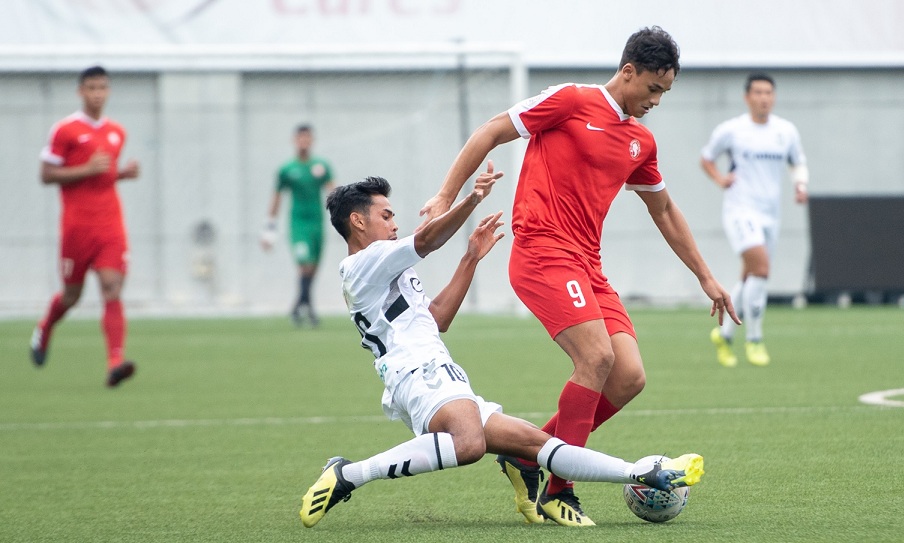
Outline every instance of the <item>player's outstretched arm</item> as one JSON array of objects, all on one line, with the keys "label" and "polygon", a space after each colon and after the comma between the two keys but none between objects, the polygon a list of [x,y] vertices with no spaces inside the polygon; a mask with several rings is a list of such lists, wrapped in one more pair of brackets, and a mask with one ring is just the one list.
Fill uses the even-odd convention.
[{"label": "player's outstretched arm", "polygon": [[503,176],[503,172],[494,172],[493,162],[489,160],[487,170],[478,177],[471,193],[449,210],[424,225],[414,235],[414,247],[420,257],[424,257],[443,246],[463,225],[467,218],[485,197],[489,195],[496,180]]},{"label": "player's outstretched arm", "polygon": [[673,251],[697,277],[705,293],[712,301],[711,315],[718,313],[718,323],[722,323],[726,312],[737,324],[741,324],[728,293],[714,278],[698,249],[686,220],[680,210],[668,194],[667,189],[656,192],[641,191],[637,193],[645,203],[654,222]]},{"label": "player's outstretched arm", "polygon": [[499,145],[517,139],[519,135],[506,111],[502,112],[491,119],[478,128],[469,138],[451,166],[438,193],[424,204],[419,214],[425,217],[424,222],[418,227],[416,231],[423,229],[432,220],[448,210],[467,180],[479,167],[490,151]]},{"label": "player's outstretched arm", "polygon": [[483,219],[469,237],[468,247],[449,283],[431,302],[429,309],[437,323],[440,332],[447,331],[458,311],[473,280],[478,262],[487,254],[505,234],[496,230],[504,224],[499,220],[502,215],[502,210]]}]

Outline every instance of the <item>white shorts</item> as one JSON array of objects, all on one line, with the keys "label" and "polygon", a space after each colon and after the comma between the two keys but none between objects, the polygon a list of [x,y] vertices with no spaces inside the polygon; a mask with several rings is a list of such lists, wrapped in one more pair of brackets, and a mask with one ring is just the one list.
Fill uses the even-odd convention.
[{"label": "white shorts", "polygon": [[772,254],[778,233],[779,223],[777,218],[749,209],[725,207],[722,212],[723,226],[729,242],[734,252],[739,255],[751,248],[758,246],[765,246],[768,254]]},{"label": "white shorts", "polygon": [[475,395],[469,384],[467,376],[463,369],[447,357],[438,357],[416,369],[397,381],[393,388],[387,387],[384,391],[382,404],[384,412],[390,420],[401,420],[418,436],[428,432],[429,422],[438,410],[448,402],[459,399],[470,399],[476,403],[480,412],[482,424],[485,425],[491,414],[503,411],[499,404],[485,401],[482,397]]}]

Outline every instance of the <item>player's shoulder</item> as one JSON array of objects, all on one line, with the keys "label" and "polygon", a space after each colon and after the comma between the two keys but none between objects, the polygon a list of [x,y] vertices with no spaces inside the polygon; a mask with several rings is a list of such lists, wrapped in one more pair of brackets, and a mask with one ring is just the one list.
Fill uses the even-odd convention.
[{"label": "player's shoulder", "polygon": [[542,94],[555,94],[561,92],[571,93],[572,92],[576,92],[578,88],[578,84],[573,82],[567,82],[558,84],[554,85],[551,85],[542,91]]},{"label": "player's shoulder", "polygon": [[752,126],[753,124],[750,114],[744,113],[727,119],[723,121],[716,126],[716,131],[733,131],[740,130]]},{"label": "player's shoulder", "polygon": [[394,244],[399,240],[392,241],[388,240],[379,240],[371,243],[366,247],[351,255],[342,260],[342,264],[351,269],[377,257],[382,254],[390,250]]},{"label": "player's shoulder", "polygon": [[108,131],[113,131],[118,132],[124,135],[126,131],[122,124],[108,117],[105,119],[106,123],[106,127]]},{"label": "player's shoulder", "polygon": [[770,124],[774,126],[775,129],[779,130],[788,131],[792,131],[796,132],[796,127],[793,122],[783,117],[774,114],[770,114],[769,120]]},{"label": "player's shoulder", "polygon": [[294,157],[286,160],[280,164],[279,169],[279,173],[283,174],[291,170],[297,169],[300,165],[299,161]]},{"label": "player's shoulder", "polygon": [[81,116],[80,116],[78,111],[60,119],[53,124],[50,129],[50,134],[64,134],[76,132],[83,130],[85,126]]},{"label": "player's shoulder", "polygon": [[397,243],[398,245],[398,240],[381,240],[373,242],[369,245],[355,253],[344,258],[340,263],[339,270],[341,278],[347,282],[353,282],[357,279],[362,279],[371,274],[374,270],[376,265],[383,260],[386,254],[390,252]]}]

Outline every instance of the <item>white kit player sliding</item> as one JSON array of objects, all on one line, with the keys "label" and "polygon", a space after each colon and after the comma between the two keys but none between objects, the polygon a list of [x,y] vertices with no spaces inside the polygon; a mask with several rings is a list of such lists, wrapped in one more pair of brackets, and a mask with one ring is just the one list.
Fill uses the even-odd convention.
[{"label": "white kit player sliding", "polygon": [[[709,177],[724,190],[723,209],[723,227],[734,252],[742,257],[741,279],[733,288],[731,296],[746,324],[746,357],[749,362],[760,367],[769,364],[770,357],[763,341],[763,324],[767,301],[767,281],[770,269],[770,261],[779,231],[782,185],[786,171],[790,165],[796,203],[807,203],[808,170],[798,131],[792,123],[771,113],[775,103],[775,82],[768,74],[754,73],[747,77],[745,99],[750,112],[725,121],[716,127],[702,152],[701,165]],[[712,330],[710,337],[716,348],[719,363],[727,367],[737,366],[737,359],[731,347],[736,324],[727,319],[721,327]],[[727,154],[730,161],[729,171],[723,174],[714,162],[721,154]]]},{"label": "white kit player sliding", "polygon": [[[375,355],[374,367],[384,386],[383,410],[391,420],[401,419],[417,437],[357,463],[338,456],[329,459],[319,478],[303,497],[300,515],[305,527],[314,527],[335,504],[349,499],[352,491],[373,480],[405,477],[474,463],[488,453],[531,459],[557,475],[575,480],[620,483],[638,482],[660,490],[697,484],[703,474],[703,458],[691,453],[663,463],[630,463],[595,451],[570,445],[547,434],[529,422],[503,414],[500,405],[485,400],[472,391],[466,372],[453,361],[438,333],[448,330],[470,286],[478,263],[502,237],[501,211],[483,218],[469,238],[468,247],[448,285],[431,300],[412,266],[445,244],[456,233],[502,175],[489,162],[488,170],[477,178],[473,190],[456,205],[409,236],[399,239],[394,211],[389,200],[390,184],[379,176],[336,188],[326,200],[332,224],[347,242],[349,256],[339,264],[343,293],[350,315],[360,335],[362,345]],[[509,477],[514,484],[540,478],[540,468],[527,468]],[[539,511],[560,507],[554,500],[536,505]]]}]

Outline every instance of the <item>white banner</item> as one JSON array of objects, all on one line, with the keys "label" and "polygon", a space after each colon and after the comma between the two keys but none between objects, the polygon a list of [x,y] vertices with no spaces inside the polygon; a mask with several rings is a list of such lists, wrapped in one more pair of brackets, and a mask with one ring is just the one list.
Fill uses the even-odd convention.
[{"label": "white banner", "polygon": [[[142,68],[141,54],[195,55],[201,61],[225,57],[248,57],[314,50],[387,48],[391,50],[462,43],[505,44],[503,49],[520,48],[527,66],[571,66],[610,67],[616,65],[627,36],[639,28],[656,24],[671,32],[682,49],[682,65],[695,67],[806,66],[904,66],[904,2],[898,0],[647,0],[643,3],[603,0],[2,0],[0,11],[0,69],[42,69],[62,67],[60,60],[74,52],[102,58],[129,52],[137,70]],[[241,62],[253,68],[253,57]]]}]

